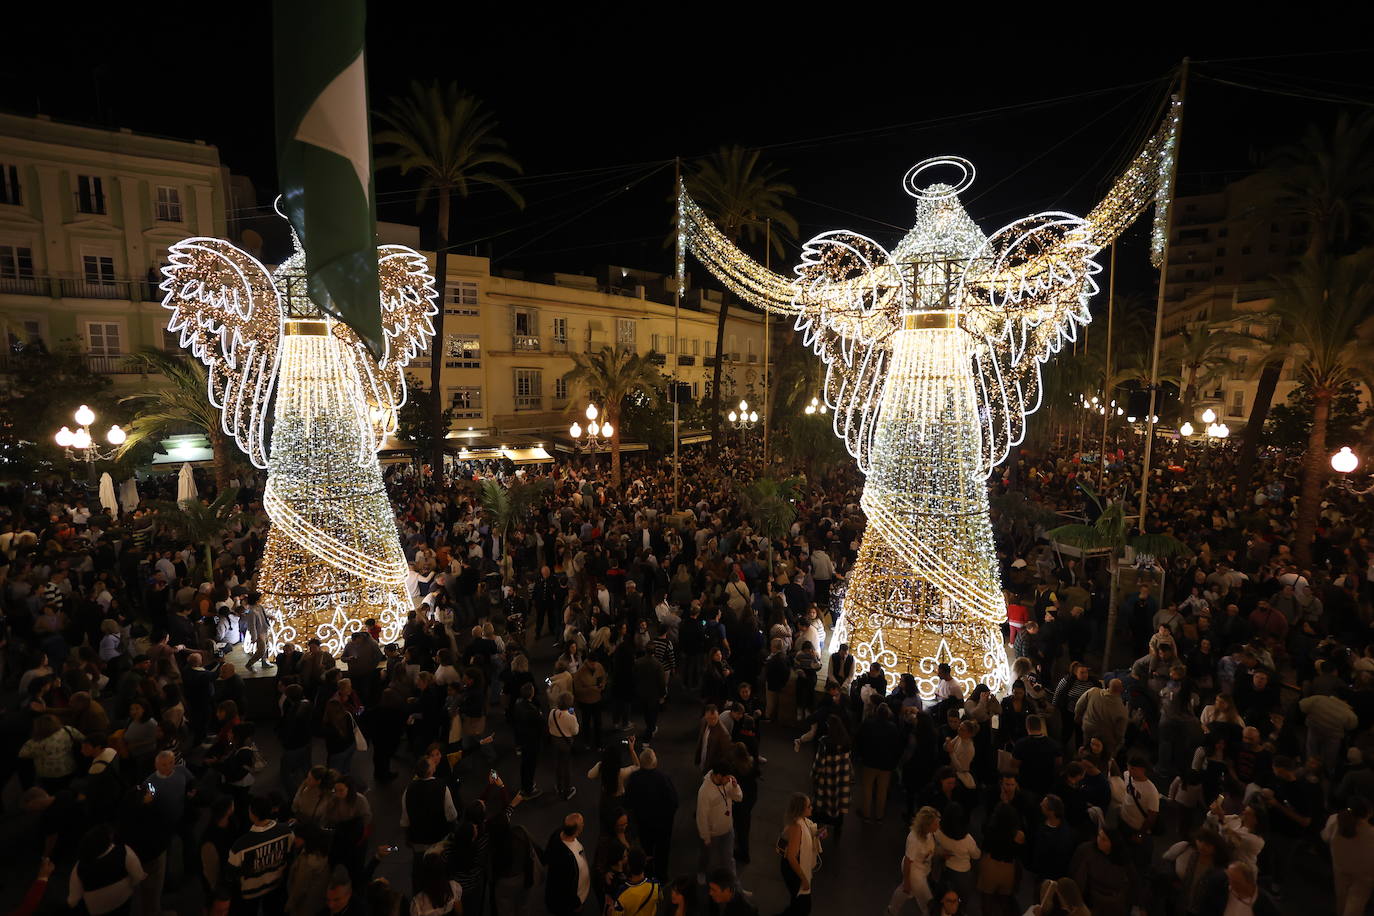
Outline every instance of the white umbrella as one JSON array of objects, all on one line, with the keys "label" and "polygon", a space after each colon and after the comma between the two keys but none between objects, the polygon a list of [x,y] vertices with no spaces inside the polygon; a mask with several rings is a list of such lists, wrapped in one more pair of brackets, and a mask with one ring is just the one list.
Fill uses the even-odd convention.
[{"label": "white umbrella", "polygon": [[112,517],[116,517],[119,512],[119,506],[116,498],[113,480],[108,472],[103,472],[100,478],[99,485],[99,500],[102,506],[109,512]]},{"label": "white umbrella", "polygon": [[119,495],[119,501],[125,513],[132,513],[138,506],[140,499],[135,478],[132,477],[123,482],[120,488]]},{"label": "white umbrella", "polygon": [[189,463],[184,463],[179,473],[177,503],[198,498],[198,492],[194,480],[192,469]]}]

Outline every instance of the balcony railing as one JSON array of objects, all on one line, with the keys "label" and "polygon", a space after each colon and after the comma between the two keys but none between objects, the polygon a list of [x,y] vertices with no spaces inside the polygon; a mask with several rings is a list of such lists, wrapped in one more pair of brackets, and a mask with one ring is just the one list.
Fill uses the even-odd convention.
[{"label": "balcony railing", "polygon": [[677,358],[677,364],[680,366],[694,366],[696,363],[696,357],[692,355],[679,355]]},{"label": "balcony railing", "polygon": [[409,361],[407,368],[430,368],[432,364],[430,357],[418,357]]},{"label": "balcony railing", "polygon": [[554,338],[551,343],[552,349],[555,352],[569,352],[570,348],[569,342],[567,338],[562,339]]},{"label": "balcony railing", "polygon": [[709,368],[713,368],[718,364],[719,360],[718,356],[711,355],[713,356],[704,356],[702,362],[703,367]]},{"label": "balcony railing", "polygon": [[522,334],[517,333],[512,335],[512,350],[537,351],[541,349],[541,340],[538,335]]},{"label": "balcony railing", "polygon": [[747,356],[747,362],[750,364],[756,364],[758,361],[758,355],[750,352]]},{"label": "balcony railing", "polygon": [[103,194],[94,194],[78,191],[74,193],[76,211],[81,213],[88,214],[102,215],[106,213],[106,200]]},{"label": "balcony railing", "polygon": [[62,296],[66,298],[130,299],[130,284],[128,280],[116,279],[101,280],[65,278],[61,282]]},{"label": "balcony railing", "polygon": [[543,400],[542,395],[516,395],[514,399],[516,411],[535,411],[542,410],[543,404]]},{"label": "balcony railing", "polygon": [[95,373],[105,375],[143,374],[141,369],[129,363],[129,354],[115,354],[85,354],[84,359],[89,369]]},{"label": "balcony railing", "polygon": [[655,352],[648,355],[648,361],[652,364],[658,366],[665,366],[667,359],[666,354]]},{"label": "balcony railing", "polygon": [[50,292],[48,280],[44,277],[22,276],[18,277],[0,277],[0,293],[40,296],[48,296]]}]

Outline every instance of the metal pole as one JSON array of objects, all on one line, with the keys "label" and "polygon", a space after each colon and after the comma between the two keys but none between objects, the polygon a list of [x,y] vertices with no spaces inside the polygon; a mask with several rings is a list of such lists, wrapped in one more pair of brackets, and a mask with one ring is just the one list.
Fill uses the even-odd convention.
[{"label": "metal pole", "polygon": [[[1104,404],[1110,402],[1108,398],[1111,374],[1111,364],[1113,332],[1116,259],[1116,241],[1112,240],[1110,254],[1110,271],[1108,295],[1108,319],[1103,384]],[[1103,489],[1105,481],[1105,452],[1109,415],[1104,412],[1102,416],[1101,437],[1099,453],[1099,465],[1098,486],[1099,492]]]},{"label": "metal pole", "polygon": [[[675,351],[672,380],[673,426],[673,510],[676,515],[679,508],[680,488],[680,387],[679,382],[680,362]],[[678,207],[674,295],[674,351],[680,349],[680,310],[683,285],[685,280],[684,243],[682,232],[681,207]],[[680,157],[675,157],[674,186],[675,197],[681,194],[681,178]]]},{"label": "metal pole", "polygon": [[1180,106],[1180,126],[1179,139],[1175,146],[1173,166],[1167,181],[1167,198],[1169,205],[1165,228],[1165,241],[1158,286],[1152,358],[1149,409],[1146,419],[1146,434],[1140,490],[1138,525],[1143,534],[1145,526],[1154,432],[1160,369],[1160,360],[1166,284],[1175,208],[1176,179],[1181,145],[1181,127],[1182,109],[1186,99],[1189,59],[1185,57],[1181,63],[1179,96]]},{"label": "metal pole", "polygon": [[[764,392],[763,435],[763,459],[765,470],[768,466],[769,452],[769,413],[771,409],[770,393],[769,389],[770,381],[769,356],[769,311],[765,308],[763,312],[763,369],[764,377],[763,388]],[[765,270],[771,270],[771,217],[766,221]]]}]

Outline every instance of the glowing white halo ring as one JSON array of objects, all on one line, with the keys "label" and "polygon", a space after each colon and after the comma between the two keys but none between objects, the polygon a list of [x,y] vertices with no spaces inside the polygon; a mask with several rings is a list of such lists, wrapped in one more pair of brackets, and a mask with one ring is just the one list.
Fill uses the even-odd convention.
[{"label": "glowing white halo ring", "polygon": [[[976,176],[976,170],[972,163],[963,157],[951,156],[941,156],[927,159],[914,165],[903,178],[903,187],[906,193],[919,200],[942,200],[957,196],[971,186]],[[951,187],[944,190],[932,192],[917,186],[915,182],[920,174],[932,168],[945,165],[957,167],[962,173],[961,178]]]}]

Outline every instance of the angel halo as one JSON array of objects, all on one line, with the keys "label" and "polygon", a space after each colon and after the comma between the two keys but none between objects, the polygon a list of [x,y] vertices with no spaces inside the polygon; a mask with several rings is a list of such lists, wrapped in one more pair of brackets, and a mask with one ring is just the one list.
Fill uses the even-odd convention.
[{"label": "angel halo", "polygon": [[[860,504],[869,520],[853,568],[831,602],[837,621],[824,653],[848,642],[859,665],[881,663],[890,687],[909,673],[925,698],[943,698],[985,684],[998,696],[1010,692],[1011,673],[1000,625],[1007,619],[988,511],[987,476],[1025,436],[1026,418],[1040,406],[1040,367],[1091,320],[1087,303],[1096,291],[1094,256],[1152,204],[1156,204],[1156,245],[1167,204],[1180,109],[1175,99],[1160,127],[1097,206],[1084,218],[1056,211],[1033,214],[986,236],[958,199],[974,178],[973,164],[954,156],[923,161],[907,172],[902,185],[917,200],[915,225],[891,251],[867,236],[843,230],[822,233],[805,244],[793,279],[771,272],[740,251],[679,186],[679,278],[688,251],[740,298],[771,313],[788,315],[826,367],[824,393],[835,431],[867,477]],[[925,171],[937,167],[960,171],[956,184],[918,185]]]},{"label": "angel halo", "polygon": [[270,622],[270,649],[315,638],[335,656],[369,618],[378,622],[382,644],[398,640],[412,604],[407,588],[407,568],[377,458],[380,443],[396,428],[396,412],[406,399],[405,367],[432,339],[436,292],[425,256],[403,246],[385,245],[378,248],[380,299],[386,350],[375,360],[348,325],[323,314],[309,298],[301,247],[272,273],[253,256],[224,240],[196,237],[172,245],[161,288],[171,316],[167,326],[185,348],[207,365],[208,400],[221,411],[222,432],[234,440],[255,466],[269,470],[263,501],[272,523],[255,583]]}]

